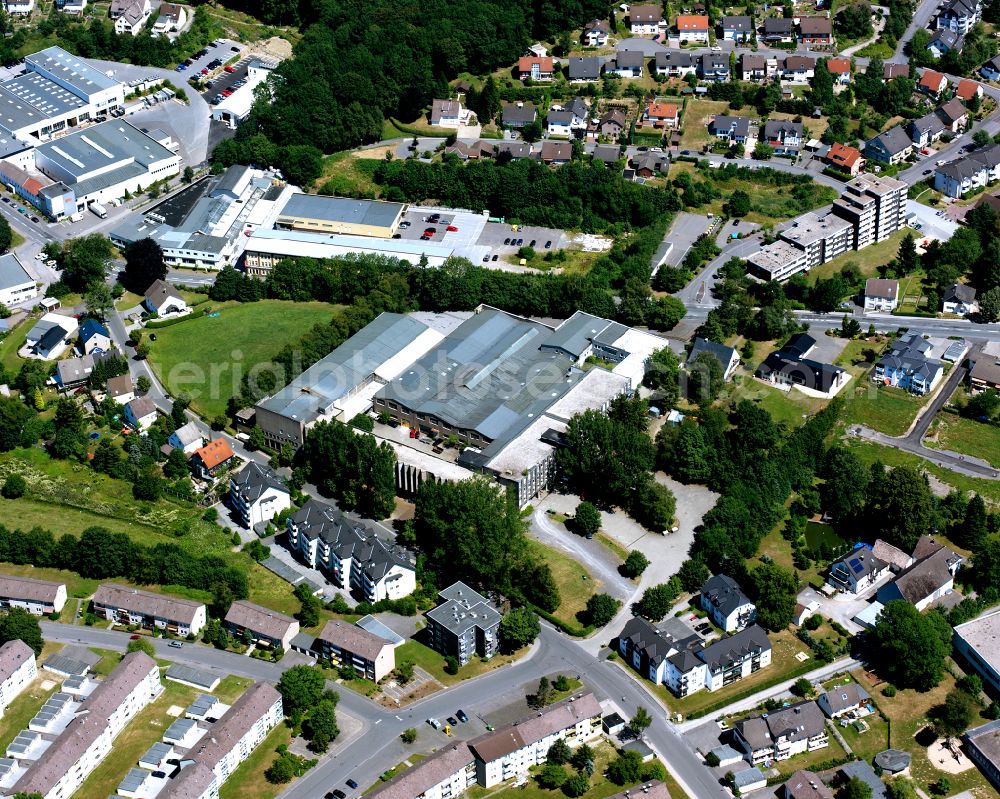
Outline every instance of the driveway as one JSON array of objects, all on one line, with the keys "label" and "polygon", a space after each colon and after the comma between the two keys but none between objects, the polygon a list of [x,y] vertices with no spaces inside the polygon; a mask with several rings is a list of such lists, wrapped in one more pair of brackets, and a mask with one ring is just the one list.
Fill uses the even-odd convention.
[{"label": "driveway", "polygon": [[680,265],[689,250],[701,235],[705,233],[709,226],[710,221],[706,215],[681,212],[676,217],[665,235],[664,239],[654,256],[652,265],[654,269],[662,264],[676,267]]},{"label": "driveway", "polygon": [[860,632],[863,628],[852,619],[869,605],[879,587],[887,583],[892,579],[893,575],[889,575],[879,582],[875,588],[858,597],[838,592],[829,597],[809,586],[803,589],[798,596],[798,601],[804,605],[814,601],[819,603],[820,608],[819,612],[824,616],[841,624],[853,634]]},{"label": "driveway", "polygon": [[[720,248],[724,248],[756,232],[761,227],[759,224],[737,220],[731,220],[726,222],[716,236],[716,243]],[[731,238],[734,233],[739,235],[737,239]]]},{"label": "driveway", "polygon": [[809,332],[816,339],[816,344],[813,350],[809,354],[809,358],[826,363],[834,363],[836,359],[840,356],[846,347],[848,340],[843,338],[825,335],[825,328],[811,328]]}]

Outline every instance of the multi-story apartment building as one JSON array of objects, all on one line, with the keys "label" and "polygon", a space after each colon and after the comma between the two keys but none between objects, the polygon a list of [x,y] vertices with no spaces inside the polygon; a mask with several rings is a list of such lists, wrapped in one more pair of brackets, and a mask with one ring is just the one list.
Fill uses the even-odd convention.
[{"label": "multi-story apartment building", "polygon": [[135,652],[126,655],[110,675],[84,700],[80,711],[68,725],[7,791],[9,795],[38,793],[45,799],[68,799],[110,752],[115,738],[138,713],[159,696],[163,689],[156,662],[145,653]]},{"label": "multi-story apartment building", "polygon": [[250,460],[247,466],[230,479],[230,504],[244,526],[251,529],[272,519],[278,514],[290,507],[290,491],[275,473]]},{"label": "multi-story apartment building", "polygon": [[361,628],[338,619],[329,620],[317,637],[315,647],[338,666],[351,665],[362,678],[378,682],[395,668],[395,655],[393,645],[381,637]]},{"label": "multi-story apartment building", "polygon": [[92,603],[94,612],[117,624],[124,625],[137,625],[145,628],[164,630],[178,636],[197,635],[206,624],[206,606],[201,603],[149,592],[114,583],[102,583],[94,594]]},{"label": "multi-story apartment building", "polygon": [[475,655],[487,659],[496,653],[498,645],[498,629],[502,616],[485,597],[459,581],[438,593],[443,603],[426,613],[429,646],[445,656],[455,656],[462,666]]},{"label": "multi-story apartment building", "polygon": [[941,8],[936,21],[936,29],[941,30],[949,30],[961,36],[967,35],[975,24],[981,19],[983,6],[978,0],[949,0]]},{"label": "multi-story apartment building", "polygon": [[847,183],[842,194],[833,204],[833,214],[851,223],[853,230],[852,248],[861,249],[871,244],[888,239],[891,235],[905,226],[906,203],[908,185],[903,182],[890,177],[877,176],[864,173]]},{"label": "multi-story apartment building", "polygon": [[34,652],[29,646],[19,639],[15,639],[0,646],[0,715],[10,704],[34,679],[38,675]]},{"label": "multi-story apartment building", "polygon": [[845,220],[833,215],[820,216],[814,212],[809,212],[795,219],[789,227],[782,231],[780,238],[805,252],[807,268],[818,266],[850,250],[852,241],[852,226]]},{"label": "multi-story apartment building", "polygon": [[194,761],[189,765],[183,766],[180,772],[159,795],[163,799],[216,799],[220,787],[264,739],[283,719],[283,706],[280,694],[269,683],[254,683],[225,714],[185,755],[183,762]]},{"label": "multi-story apartment building", "polygon": [[290,649],[292,639],[299,633],[299,622],[288,616],[244,600],[240,600],[232,603],[224,619],[225,628],[233,635],[241,638],[249,634],[257,645],[262,645],[272,648],[279,646],[286,650]]},{"label": "multi-story apartment building", "polygon": [[330,574],[341,587],[358,589],[367,601],[372,603],[385,599],[397,599],[411,594],[416,589],[415,568],[409,553],[405,549],[386,543],[373,534],[356,527],[335,508],[311,498],[299,511],[289,517],[287,527],[290,546],[306,564]]},{"label": "multi-story apartment building", "polygon": [[982,150],[975,151],[965,156],[946,163],[936,169],[934,177],[934,188],[949,197],[960,198],[971,191],[982,188],[1000,179],[1000,145],[994,145]]},{"label": "multi-story apartment building", "polygon": [[710,577],[701,588],[700,597],[701,606],[711,617],[715,624],[726,632],[733,632],[745,628],[756,619],[756,607],[746,596],[737,582],[727,575],[720,574]]},{"label": "multi-story apartment building", "polygon": [[374,799],[454,799],[476,784],[475,758],[467,742],[450,743],[374,790],[370,795]]},{"label": "multi-story apartment building", "polygon": [[825,715],[815,701],[807,701],[770,713],[766,717],[755,716],[736,723],[733,728],[735,741],[746,754],[746,759],[753,765],[776,760],[784,760],[802,752],[813,751],[826,747],[828,743]]},{"label": "multi-story apartment building", "polygon": [[19,607],[38,616],[61,612],[67,598],[66,584],[27,578],[4,575],[0,577],[0,608]]}]

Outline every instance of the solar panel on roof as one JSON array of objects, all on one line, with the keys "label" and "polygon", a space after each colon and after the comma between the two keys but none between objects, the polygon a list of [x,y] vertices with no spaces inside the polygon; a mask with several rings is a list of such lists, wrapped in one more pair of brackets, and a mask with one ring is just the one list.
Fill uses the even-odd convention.
[{"label": "solar panel on roof", "polygon": [[850,565],[855,573],[859,573],[863,571],[863,565],[859,559],[856,558],[849,561]]}]

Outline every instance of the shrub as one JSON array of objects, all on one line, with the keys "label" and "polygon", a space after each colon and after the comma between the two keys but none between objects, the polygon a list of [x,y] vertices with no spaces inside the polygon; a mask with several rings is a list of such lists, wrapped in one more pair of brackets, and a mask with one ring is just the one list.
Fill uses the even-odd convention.
[{"label": "shrub", "polygon": [[18,474],[10,474],[7,478],[0,489],[0,494],[7,499],[17,499],[23,497],[27,490],[27,484],[24,478]]},{"label": "shrub", "polygon": [[884,696],[888,698],[894,698],[897,694],[897,689],[892,685],[887,685],[882,692]]}]

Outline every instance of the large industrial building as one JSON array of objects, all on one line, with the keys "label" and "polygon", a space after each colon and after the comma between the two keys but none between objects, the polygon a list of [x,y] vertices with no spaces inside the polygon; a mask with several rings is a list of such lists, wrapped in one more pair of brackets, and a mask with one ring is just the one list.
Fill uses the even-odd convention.
[{"label": "large industrial building", "polygon": [[149,210],[133,214],[107,234],[119,248],[146,237],[156,240],[163,250],[165,262],[170,266],[220,269],[239,260],[249,239],[246,233],[272,225],[280,208],[295,191],[294,187],[276,179],[274,173],[245,166],[233,165],[219,175],[209,177],[191,186]]},{"label": "large industrial building", "polygon": [[406,209],[406,205],[399,203],[355,199],[297,193],[290,198],[278,216],[275,227],[308,232],[389,238],[395,233]]}]

